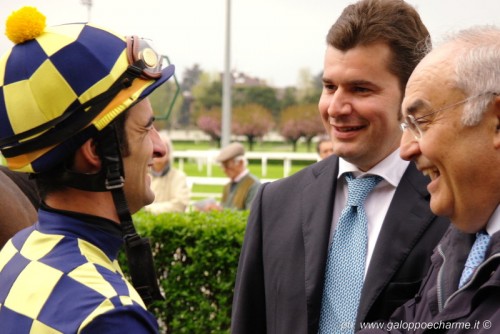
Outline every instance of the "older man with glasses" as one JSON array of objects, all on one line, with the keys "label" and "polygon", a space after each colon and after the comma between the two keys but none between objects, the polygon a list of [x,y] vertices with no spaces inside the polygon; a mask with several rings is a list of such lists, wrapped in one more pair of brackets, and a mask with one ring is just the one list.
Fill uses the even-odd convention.
[{"label": "older man with glasses", "polygon": [[500,253],[500,109],[500,29],[492,27],[476,27],[458,33],[423,59],[409,79],[403,104],[404,121],[401,126],[404,130],[400,150],[402,158],[414,161],[420,170],[432,179],[428,187],[431,198],[430,206],[434,213],[451,218],[452,225],[435,250],[430,271],[414,300],[408,302],[396,311],[383,330],[366,330],[362,333],[427,333],[436,331],[450,333],[499,333],[500,323]]}]

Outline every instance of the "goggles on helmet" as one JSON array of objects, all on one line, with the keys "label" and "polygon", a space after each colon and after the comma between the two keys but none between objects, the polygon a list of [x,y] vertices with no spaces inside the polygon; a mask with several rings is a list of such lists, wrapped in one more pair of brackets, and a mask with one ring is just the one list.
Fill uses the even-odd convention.
[{"label": "goggles on helmet", "polygon": [[130,65],[142,69],[141,76],[146,79],[156,79],[160,77],[165,64],[162,56],[155,51],[148,40],[137,36],[126,36],[127,50],[127,58]]}]

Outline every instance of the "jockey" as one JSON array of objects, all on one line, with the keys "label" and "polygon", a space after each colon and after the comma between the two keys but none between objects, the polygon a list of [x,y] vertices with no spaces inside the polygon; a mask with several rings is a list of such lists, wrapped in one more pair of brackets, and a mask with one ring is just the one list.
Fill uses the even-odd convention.
[{"label": "jockey", "polygon": [[[153,125],[154,117],[148,95],[174,75],[174,66],[164,64],[162,56],[154,50],[147,40],[134,36],[126,37],[94,24],[68,24],[45,28],[45,17],[33,7],[24,7],[8,17],[6,33],[15,44],[0,60],[0,148],[9,169],[31,173],[35,178],[42,201],[36,224],[16,234],[0,251],[0,319],[3,333],[157,333],[158,325],[153,315],[146,310],[146,304],[162,298],[154,272],[149,241],[138,236],[133,225],[131,215],[154,200],[149,173],[153,158],[165,155],[165,147]],[[125,244],[133,286],[125,279],[116,260],[121,244]]]}]

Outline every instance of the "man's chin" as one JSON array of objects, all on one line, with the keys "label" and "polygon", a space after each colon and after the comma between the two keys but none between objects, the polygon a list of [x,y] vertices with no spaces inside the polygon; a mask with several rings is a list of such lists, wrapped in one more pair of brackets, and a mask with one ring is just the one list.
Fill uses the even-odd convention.
[{"label": "man's chin", "polygon": [[151,191],[153,190],[149,190],[146,196],[146,200],[143,206],[143,207],[153,203],[155,199],[155,194]]}]

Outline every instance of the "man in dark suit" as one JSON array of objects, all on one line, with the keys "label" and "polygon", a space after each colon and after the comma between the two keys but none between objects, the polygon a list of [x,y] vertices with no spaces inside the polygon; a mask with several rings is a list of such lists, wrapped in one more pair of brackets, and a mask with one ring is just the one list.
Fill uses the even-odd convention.
[{"label": "man in dark suit", "polygon": [[288,178],[261,186],[252,206],[238,268],[233,306],[232,334],[278,333],[313,334],[326,332],[320,323],[330,320],[324,315],[326,295],[329,291],[325,287],[327,261],[336,254],[329,254],[342,211],[347,202],[348,192],[346,173],[358,178],[376,175],[382,178],[364,201],[367,220],[367,240],[364,251],[366,256],[365,266],[359,265],[364,272],[351,323],[333,323],[333,333],[350,333],[362,322],[388,318],[395,308],[414,296],[430,264],[429,258],[448,225],[448,221],[435,216],[429,209],[429,194],[426,188],[428,181],[413,165],[399,158],[401,107],[405,85],[412,71],[424,54],[416,49],[430,37],[415,9],[400,0],[363,0],[347,7],[328,33],[323,76],[323,91],[318,105],[321,118],[333,144],[334,155],[311,166]]}]

